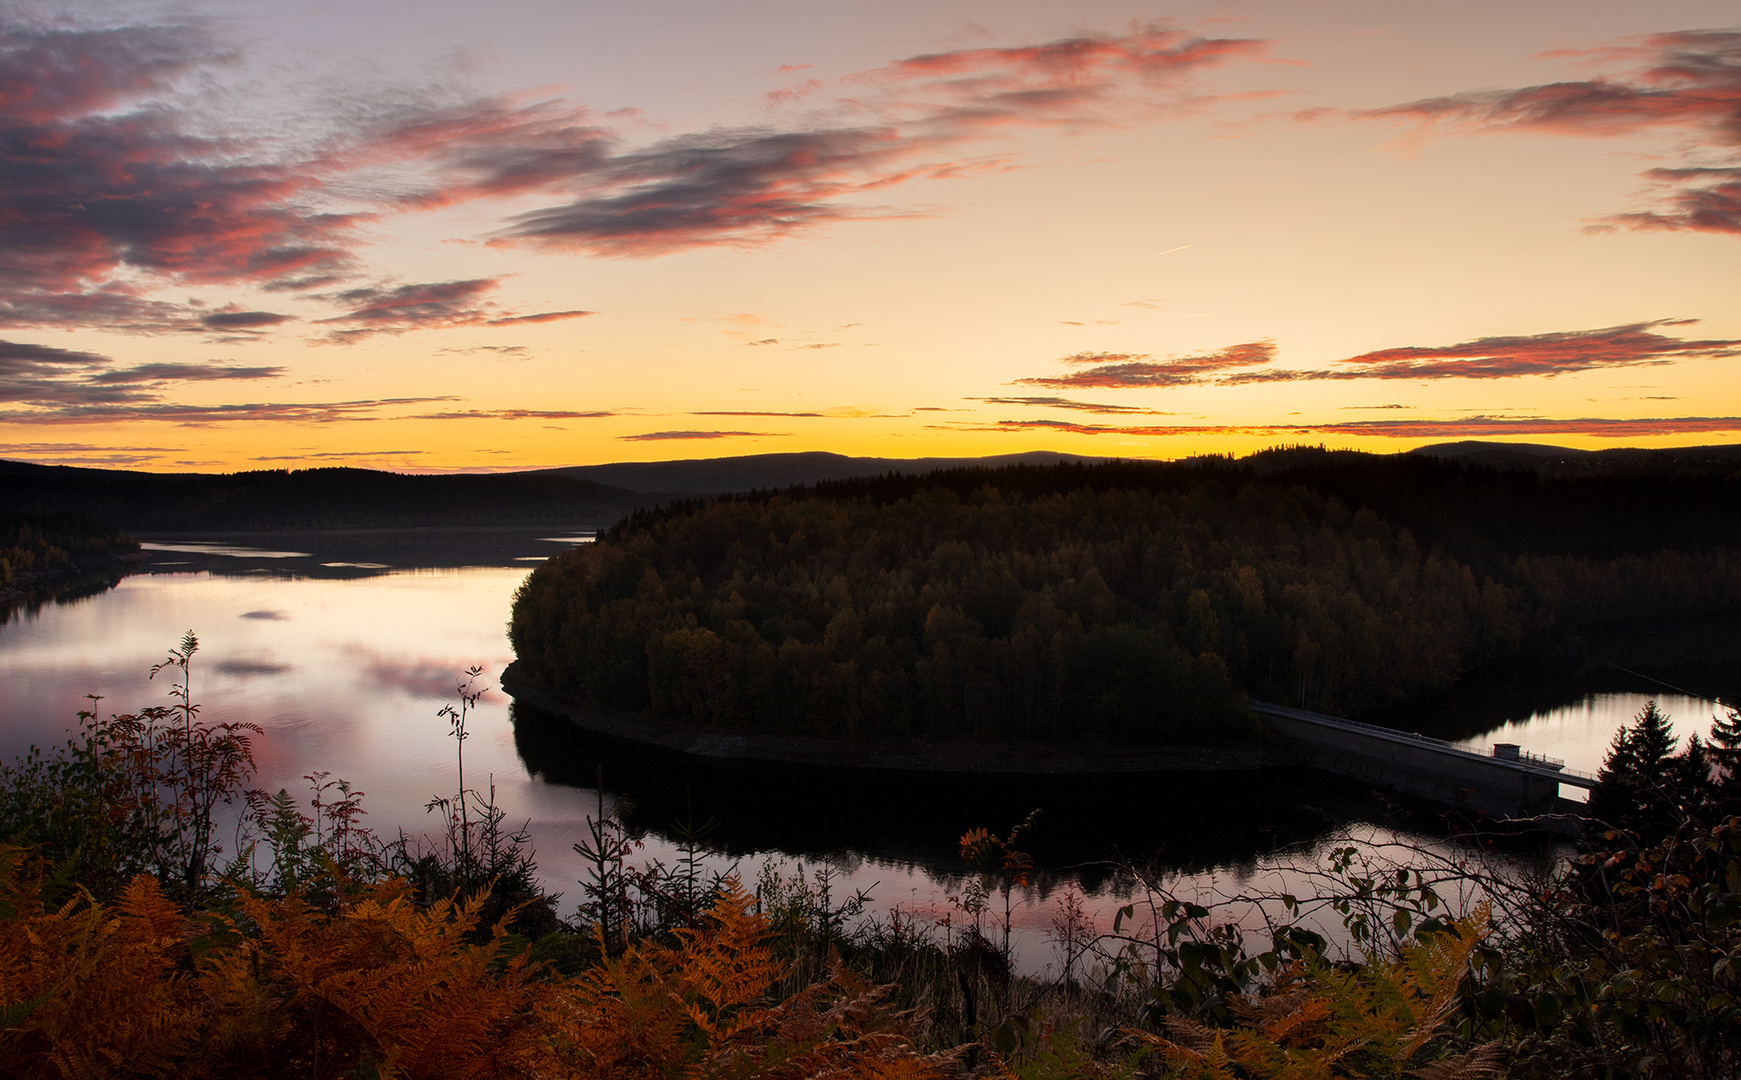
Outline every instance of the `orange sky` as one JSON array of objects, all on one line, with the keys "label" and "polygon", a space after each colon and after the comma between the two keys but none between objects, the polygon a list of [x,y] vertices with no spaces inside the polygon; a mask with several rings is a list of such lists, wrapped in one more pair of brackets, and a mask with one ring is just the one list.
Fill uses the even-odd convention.
[{"label": "orange sky", "polygon": [[1468,437],[1599,446],[1734,442],[1741,429],[1741,32],[1732,3],[1101,3],[360,3],[20,4],[0,9],[0,458],[169,470],[356,465],[418,470],[506,468],[817,449],[897,458],[1038,450],[1161,458],[1307,441],[1385,451]]}]

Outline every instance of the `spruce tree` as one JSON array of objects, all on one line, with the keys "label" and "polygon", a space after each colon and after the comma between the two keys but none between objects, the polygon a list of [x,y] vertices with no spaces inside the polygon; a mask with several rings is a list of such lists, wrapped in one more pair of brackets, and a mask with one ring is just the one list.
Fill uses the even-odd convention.
[{"label": "spruce tree", "polygon": [[1608,823],[1629,830],[1653,833],[1670,826],[1675,801],[1673,793],[1675,736],[1668,718],[1652,699],[1629,725],[1616,733],[1588,803],[1591,814]]},{"label": "spruce tree", "polygon": [[1741,798],[1741,711],[1724,703],[1725,715],[1715,717],[1707,747],[1708,755],[1719,771],[1717,782],[1721,793],[1728,799]]}]

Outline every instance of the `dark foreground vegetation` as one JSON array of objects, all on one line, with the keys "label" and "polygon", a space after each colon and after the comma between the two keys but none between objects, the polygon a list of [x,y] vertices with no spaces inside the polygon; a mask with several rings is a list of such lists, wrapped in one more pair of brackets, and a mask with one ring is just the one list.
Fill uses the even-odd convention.
[{"label": "dark foreground vegetation", "polygon": [[315,772],[308,800],[250,789],[252,726],[207,721],[188,693],[197,643],[190,633],[154,672],[171,682],[170,704],[106,718],[88,710],[73,740],[0,769],[0,1074],[10,1077],[407,1077],[788,1078],[829,1077],[1189,1078],[1732,1077],[1741,1063],[1741,717],[1719,723],[1712,742],[1678,749],[1653,707],[1617,738],[1595,796],[1611,819],[1572,861],[1536,872],[1484,869],[1477,844],[1441,854],[1392,842],[1347,843],[1297,865],[1287,893],[1175,897],[1166,880],[1137,865],[1122,866],[1133,900],[1110,926],[1095,926],[1073,892],[1056,898],[1056,962],[1043,977],[1013,971],[1009,946],[1011,898],[1035,873],[1022,833],[970,829],[958,846],[970,876],[942,924],[864,916],[864,896],[842,896],[827,862],[810,874],[765,866],[754,883],[708,868],[707,823],[673,826],[682,853],[673,867],[636,859],[636,842],[602,802],[574,847],[587,867],[576,917],[565,922],[491,795],[464,788],[463,751],[475,671],[443,714],[457,740],[460,791],[430,803],[442,826],[435,838],[377,837],[365,825],[359,791]]},{"label": "dark foreground vegetation", "polygon": [[544,473],[453,475],[411,475],[353,468],[279,469],[223,474],[138,472],[0,462],[0,503],[21,514],[77,513],[139,533],[219,529],[247,530],[539,524],[596,526],[616,519],[641,501],[633,492],[575,477]]},{"label": "dark foreground vegetation", "polygon": [[599,539],[540,565],[517,596],[510,634],[525,677],[570,703],[738,732],[823,734],[873,740],[1030,738],[1111,744],[1216,742],[1250,736],[1244,705],[1251,696],[1357,717],[1436,697],[1472,674],[1503,664],[1597,651],[1606,662],[1629,666],[1662,640],[1664,623],[1741,613],[1741,480],[1712,470],[1553,477],[1417,457],[1299,449],[1173,464],[1122,462],[957,470],[917,477],[894,475],[692,502],[632,514]]}]

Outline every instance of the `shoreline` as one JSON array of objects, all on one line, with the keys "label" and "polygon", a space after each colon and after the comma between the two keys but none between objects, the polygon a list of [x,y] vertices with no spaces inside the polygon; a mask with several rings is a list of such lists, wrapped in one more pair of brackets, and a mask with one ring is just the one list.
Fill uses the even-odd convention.
[{"label": "shoreline", "polygon": [[502,672],[498,686],[510,697],[561,718],[590,733],[718,765],[745,767],[811,767],[897,774],[1087,777],[1112,774],[1255,773],[1263,768],[1262,746],[1235,748],[1201,747],[1108,748],[1095,750],[1077,746],[1036,743],[916,743],[901,745],[844,742],[820,736],[718,734],[673,721],[607,714],[564,702],[519,672],[517,659]]}]

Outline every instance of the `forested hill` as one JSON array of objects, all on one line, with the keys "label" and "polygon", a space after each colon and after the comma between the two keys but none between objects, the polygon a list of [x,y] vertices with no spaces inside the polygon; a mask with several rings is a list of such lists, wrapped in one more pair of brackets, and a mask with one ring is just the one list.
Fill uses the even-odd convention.
[{"label": "forested hill", "polygon": [[0,504],[17,514],[78,513],[133,532],[177,532],[201,529],[360,528],[401,526],[545,524],[601,527],[615,521],[643,499],[633,492],[574,477],[533,473],[440,475],[413,475],[349,468],[250,471],[230,474],[151,473],[0,462]]},{"label": "forested hill", "polygon": [[556,695],[590,706],[684,720],[718,730],[823,732],[882,739],[1010,736],[1175,743],[1239,737],[1246,695],[1356,715],[1439,694],[1481,665],[1559,646],[1593,620],[1741,611],[1741,502],[1735,477],[1710,474],[1546,478],[1411,455],[1383,456],[1295,449],[1177,464],[1123,462],[960,470],[835,482],[633,513],[599,540],[540,566],[517,596],[511,633],[524,675]]}]

